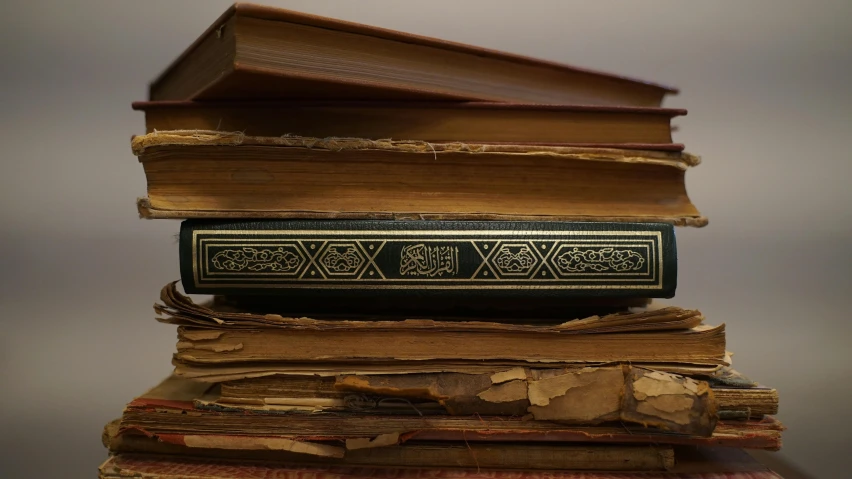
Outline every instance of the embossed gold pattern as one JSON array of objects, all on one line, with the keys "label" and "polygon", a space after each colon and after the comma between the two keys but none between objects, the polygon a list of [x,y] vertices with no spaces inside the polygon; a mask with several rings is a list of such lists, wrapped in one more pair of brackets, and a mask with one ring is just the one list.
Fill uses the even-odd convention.
[{"label": "embossed gold pattern", "polygon": [[211,261],[216,268],[235,272],[247,270],[257,272],[265,271],[284,272],[292,272],[298,270],[304,261],[304,257],[282,247],[276,249],[244,247],[239,249],[229,249],[220,251],[214,255]]},{"label": "embossed gold pattern", "polygon": [[458,274],[458,247],[436,245],[438,246],[431,246],[421,243],[417,244],[404,246],[401,251],[400,274],[404,276],[425,276],[429,277],[442,276],[446,273],[453,276]]},{"label": "embossed gold pattern", "polygon": [[358,270],[364,261],[363,257],[357,250],[355,244],[343,244],[341,245],[332,245],[324,252],[320,262],[330,273],[352,273]]},{"label": "embossed gold pattern", "polygon": [[616,249],[612,247],[598,248],[592,249],[574,247],[570,250],[559,253],[553,257],[552,263],[562,274],[592,271],[601,273],[608,272],[624,272],[640,270],[645,262],[644,258],[635,251],[624,249]]},{"label": "embossed gold pattern", "polygon": [[526,275],[534,268],[538,261],[531,247],[526,244],[504,244],[498,250],[493,260],[494,264],[501,274],[508,275],[513,275],[517,274]]},{"label": "embossed gold pattern", "polygon": [[[523,230],[505,231],[367,231],[281,230],[223,231],[197,230],[193,232],[192,254],[194,283],[212,288],[285,288],[427,289],[509,289],[529,287],[541,289],[587,289],[604,287],[612,289],[661,289],[663,285],[662,233],[653,231],[573,231],[567,236],[559,237],[559,233]],[[286,234],[288,238],[274,237]]]}]

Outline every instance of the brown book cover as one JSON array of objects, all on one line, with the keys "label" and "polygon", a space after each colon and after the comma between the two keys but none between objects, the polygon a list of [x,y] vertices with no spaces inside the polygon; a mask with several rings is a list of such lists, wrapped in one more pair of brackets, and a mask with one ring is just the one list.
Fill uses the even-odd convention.
[{"label": "brown book cover", "polygon": [[389,100],[470,100],[511,102],[616,105],[658,107],[665,95],[677,92],[673,88],[532,58],[349,22],[291,11],[248,4],[237,3],[226,11],[150,85],[150,100],[162,100],[272,98]]},{"label": "brown book cover", "polygon": [[[269,448],[271,442],[260,440],[251,443],[239,436],[220,435],[190,436],[175,434],[153,437],[131,432],[119,435],[119,422],[114,421],[106,425],[102,441],[112,454],[144,453],[246,460],[270,461],[290,465],[303,464],[396,467],[433,467],[502,469],[643,471],[670,470],[674,465],[675,458],[672,446],[656,445],[629,445],[566,443],[546,444],[454,442],[423,442],[411,441],[397,446],[344,449],[333,455],[322,455]],[[324,449],[312,452],[331,452],[335,450]]]},{"label": "brown book cover", "polygon": [[[212,404],[297,412],[369,410],[390,413],[402,411],[411,413],[465,415],[471,414],[520,415],[530,414],[540,418],[568,404],[570,408],[557,411],[561,420],[606,420],[620,415],[622,421],[630,422],[634,410],[648,397],[634,403],[630,397],[635,391],[637,381],[656,385],[666,384],[670,394],[690,399],[701,406],[697,411],[710,413],[713,408],[721,418],[757,418],[778,413],[778,395],[776,390],[761,386],[730,388],[715,384],[714,375],[692,375],[692,379],[710,382],[712,394],[700,395],[677,387],[677,376],[658,371],[650,376],[653,380],[640,380],[648,375],[648,368],[624,366],[618,367],[609,366],[565,368],[515,368],[489,374],[433,373],[315,376],[281,375],[224,382],[221,386],[220,395]],[[546,401],[536,396],[542,385],[561,384],[552,394],[560,397],[573,390],[575,395],[571,400],[561,399],[559,405],[549,397]],[[619,407],[602,407],[605,398],[617,395],[623,399]],[[360,394],[367,398],[364,402],[355,400]],[[533,407],[533,401],[548,405]],[[716,420],[711,416],[706,418],[708,424]],[[614,374],[620,368],[621,376]]]},{"label": "brown book cover", "polygon": [[660,222],[701,227],[707,223],[686,194],[685,171],[701,161],[695,156],[682,152],[593,148],[527,144],[483,144],[341,138],[273,137],[253,137],[238,133],[188,131],[155,132],[132,139],[132,148],[142,165],[147,179],[148,198],[139,205],[144,218],[243,218],[525,220]]},{"label": "brown book cover", "polygon": [[694,445],[713,445],[774,450],[780,448],[783,425],[770,415],[758,420],[719,420],[711,435],[697,435],[675,432],[655,427],[636,426],[625,423],[603,423],[596,425],[573,425],[550,420],[539,420],[523,417],[487,416],[483,415],[461,416],[402,414],[307,414],[208,406],[209,402],[219,397],[216,385],[171,377],[127,405],[119,426],[119,435],[132,432],[160,438],[174,434],[190,437],[199,444],[208,444],[216,438],[208,436],[234,435],[242,437],[242,447],[273,447],[317,452],[321,454],[340,454],[340,444],[348,444],[347,448],[367,446],[388,446],[409,441],[562,442]]},{"label": "brown book cover", "polygon": [[343,321],[288,318],[278,315],[215,310],[202,304],[197,304],[178,292],[173,282],[160,293],[164,304],[155,306],[159,321],[179,325],[176,361],[189,364],[222,366],[278,363],[345,362],[354,365],[406,360],[415,363],[427,361],[480,363],[486,361],[524,363],[604,363],[608,362],[681,363],[712,365],[726,365],[725,326],[705,326],[700,312],[673,307],[609,315],[559,323],[517,324],[480,321]]},{"label": "brown book cover", "polygon": [[558,105],[535,105],[479,102],[347,102],[311,101],[199,102],[161,101],[157,102],[134,102],[132,107],[145,113],[147,133],[175,130],[208,130],[240,133],[250,136],[289,136],[411,140],[443,143],[454,142],[477,143],[526,143],[651,150],[678,151],[683,149],[683,145],[672,143],[671,118],[686,114],[686,110],[670,109]]},{"label": "brown book cover", "polygon": [[442,468],[438,466],[423,468],[386,468],[343,466],[301,466],[271,462],[249,461],[141,454],[122,454],[109,458],[99,469],[99,479],[121,479],[129,477],[144,479],[360,479],[384,478],[411,479],[475,479],[625,479],[638,477],[650,479],[781,479],[781,477],[741,450],[727,448],[683,448],[676,450],[677,464],[669,471],[623,472],[615,471],[578,471],[534,470],[524,471],[493,469],[480,467],[458,468]]},{"label": "brown book cover", "polygon": [[424,330],[348,331],[322,331],[267,329],[201,329],[193,327],[179,327],[176,360],[193,365],[226,365],[281,362],[344,361],[354,364],[377,361],[512,361],[516,364],[638,362],[691,363],[712,365],[725,363],[725,327],[721,326],[700,326],[686,330],[633,333],[589,334],[547,334],[485,331],[469,333]]}]

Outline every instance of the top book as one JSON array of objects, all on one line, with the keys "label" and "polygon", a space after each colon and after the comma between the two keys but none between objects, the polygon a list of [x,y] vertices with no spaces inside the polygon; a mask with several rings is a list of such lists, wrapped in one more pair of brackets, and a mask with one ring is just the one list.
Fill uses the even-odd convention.
[{"label": "top book", "polygon": [[488,101],[650,107],[660,107],[665,95],[678,92],[673,88],[608,74],[502,52],[323,17],[249,4],[236,4],[230,8],[172,63],[150,86],[149,100],[313,99],[334,100],[403,100]]}]

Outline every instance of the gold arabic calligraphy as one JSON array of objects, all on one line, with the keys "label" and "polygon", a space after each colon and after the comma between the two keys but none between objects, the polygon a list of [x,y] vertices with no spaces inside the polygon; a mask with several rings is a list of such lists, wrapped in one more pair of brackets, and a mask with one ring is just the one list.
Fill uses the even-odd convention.
[{"label": "gold arabic calligraphy", "polygon": [[443,276],[445,272],[449,275],[457,275],[459,270],[458,259],[458,248],[450,246],[430,246],[422,244],[407,245],[403,247],[401,253],[400,274],[404,276],[426,276],[430,277]]}]

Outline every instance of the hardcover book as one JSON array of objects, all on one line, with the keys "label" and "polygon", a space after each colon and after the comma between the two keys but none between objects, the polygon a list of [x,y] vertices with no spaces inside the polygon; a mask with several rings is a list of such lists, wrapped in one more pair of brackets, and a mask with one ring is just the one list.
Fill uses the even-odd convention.
[{"label": "hardcover book", "polygon": [[413,140],[440,143],[458,142],[491,144],[495,143],[544,144],[648,150],[681,151],[684,145],[672,143],[671,120],[687,110],[669,109],[617,107],[459,102],[332,102],[328,101],[182,102],[133,102],[133,109],[144,111],[147,133],[189,130],[240,132],[245,135],[271,137],[284,135],[323,138],[348,138]]},{"label": "hardcover book", "polygon": [[[367,406],[376,413],[395,414],[407,413],[464,415],[483,414],[513,416],[531,414],[535,418],[559,416],[559,421],[605,421],[617,417],[626,424],[635,418],[635,408],[649,410],[641,401],[631,402],[637,384],[646,383],[666,386],[672,397],[687,404],[692,400],[700,412],[691,417],[685,413],[681,418],[695,431],[715,421],[714,413],[723,418],[760,418],[778,413],[777,395],[772,389],[758,386],[722,387],[716,381],[717,374],[695,375],[692,379],[708,381],[712,393],[697,395],[681,387],[685,379],[671,374],[649,373],[647,368],[620,366],[579,367],[558,369],[542,366],[542,369],[516,368],[498,372],[477,374],[433,373],[314,376],[282,375],[223,382],[219,391],[220,397],[210,403],[224,407],[241,407],[249,410],[264,409],[288,412],[352,411]],[[545,384],[570,383],[559,401],[548,397],[547,406],[533,405],[543,401],[536,395]],[[681,428],[662,417],[649,414],[642,419],[648,425],[666,425],[671,429]],[[352,402],[354,392],[370,398],[367,403]],[[616,397],[622,401],[618,407],[602,408],[603,403],[617,404]],[[394,401],[393,397],[405,397],[410,403]],[[706,412],[710,417],[701,417]]]},{"label": "hardcover book", "polygon": [[357,443],[349,443],[356,447],[345,449],[317,448],[294,452],[286,448],[287,441],[268,438],[247,439],[236,435],[194,435],[170,434],[152,437],[132,431],[120,431],[119,420],[106,424],[102,441],[112,454],[162,454],[221,459],[269,461],[284,465],[304,464],[391,467],[429,467],[555,470],[662,471],[674,467],[675,456],[671,446],[653,445],[577,444],[567,443],[543,444],[506,443],[424,442],[412,441],[388,447],[357,447]]},{"label": "hardcover book", "polygon": [[673,226],[665,224],[538,222],[390,221],[379,220],[301,221],[216,221],[188,220],[181,224],[180,245],[181,278],[186,292],[202,294],[270,294],[303,297],[320,295],[327,300],[356,297],[382,299],[391,296],[426,296],[437,301],[465,296],[534,298],[541,297],[673,297],[676,286],[676,250]]},{"label": "hardcover book", "polygon": [[[215,444],[225,436],[235,436],[232,448],[253,449],[272,448],[307,451],[325,451],[328,455],[345,453],[344,449],[363,444],[386,447],[409,441],[564,443],[607,443],[677,445],[708,445],[775,450],[780,447],[783,425],[770,415],[759,419],[717,421],[713,430],[708,434],[697,418],[708,413],[696,414],[694,423],[686,422],[697,429],[692,433],[671,431],[662,427],[646,426],[632,422],[604,422],[599,424],[519,417],[476,415],[461,416],[418,414],[413,410],[406,414],[377,414],[368,409],[346,413],[289,413],[260,408],[224,407],[210,402],[219,398],[216,385],[172,377],[126,405],[119,426],[119,434],[143,434],[149,437],[167,438],[176,434],[191,438],[200,447]],[[687,415],[684,396],[668,393],[673,385],[652,384],[655,380],[643,380],[642,389],[650,393],[636,396],[648,401],[639,409],[666,420],[682,421]],[[550,410],[571,413],[570,402],[563,402],[559,393],[578,383],[556,381],[541,387],[540,400],[553,399]],[[683,383],[681,389],[687,394],[708,394],[699,384]],[[611,401],[601,401],[601,407],[608,407]],[[697,387],[697,393],[690,392],[693,385]]]},{"label": "hardcover book", "polygon": [[701,160],[684,152],[572,147],[555,145],[503,143],[490,144],[446,143],[406,140],[379,140],[285,136],[266,137],[216,131],[170,130],[135,137],[131,144],[146,174],[148,197],[140,203],[140,214],[150,218],[270,218],[496,220],[662,222],[680,225],[703,226],[707,223],[690,200],[685,187],[685,171]]},{"label": "hardcover book", "polygon": [[676,452],[677,463],[670,471],[626,472],[622,469],[602,469],[598,471],[547,471],[488,470],[475,466],[468,468],[442,468],[438,466],[419,468],[386,468],[343,466],[302,466],[269,462],[247,461],[235,461],[149,454],[122,454],[109,458],[99,469],[99,479],[122,479],[130,477],[141,479],[382,479],[390,478],[403,479],[577,479],[627,479],[640,477],[646,479],[782,479],[779,475],[759,463],[745,452],[728,448],[704,448],[679,448]]},{"label": "hardcover book", "polygon": [[677,91],[668,87],[521,56],[348,22],[285,10],[239,3],[229,9],[172,63],[150,86],[150,100],[165,100],[262,98],[397,100],[474,100],[512,102],[648,106],[659,107],[665,95]]}]

